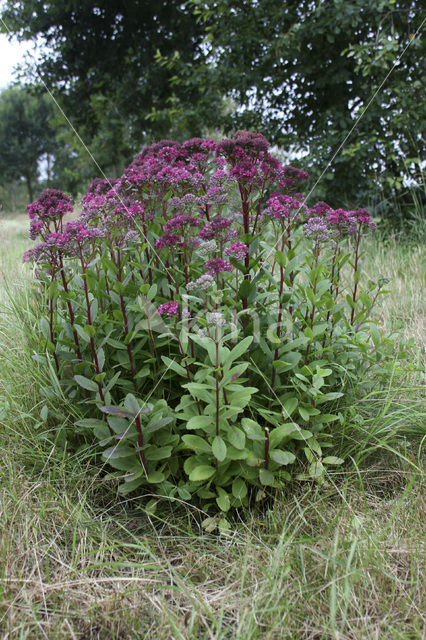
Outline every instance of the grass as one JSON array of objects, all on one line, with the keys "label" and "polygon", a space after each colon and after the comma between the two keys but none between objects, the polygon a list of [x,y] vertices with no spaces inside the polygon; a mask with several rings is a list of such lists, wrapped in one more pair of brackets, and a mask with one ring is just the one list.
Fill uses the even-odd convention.
[{"label": "grass", "polygon": [[[173,502],[147,509],[146,497],[120,498],[114,482],[88,459],[84,451],[69,452],[61,435],[72,407],[62,404],[62,422],[50,417],[46,423],[39,413],[46,400],[39,392],[46,373],[31,358],[31,349],[25,344],[21,327],[29,304],[19,257],[28,244],[24,218],[0,220],[0,271],[8,276],[0,291],[0,347],[2,372],[0,386],[0,635],[1,639],[98,640],[228,640],[411,640],[425,638],[424,541],[425,501],[422,455],[426,413],[423,402],[418,352],[412,350],[411,367],[403,377],[396,371],[385,388],[378,388],[347,409],[345,424],[339,436],[339,451],[348,462],[341,470],[328,477],[325,485],[298,484],[287,487],[262,508],[235,515],[233,529],[226,535],[209,535],[200,528],[201,514],[194,507]],[[419,350],[424,350],[424,303],[421,294],[423,248],[403,247],[391,241],[385,246],[373,240],[366,250],[365,271],[375,277],[380,273],[392,278],[392,294],[375,314],[389,330],[401,323],[405,337],[414,337]]]}]

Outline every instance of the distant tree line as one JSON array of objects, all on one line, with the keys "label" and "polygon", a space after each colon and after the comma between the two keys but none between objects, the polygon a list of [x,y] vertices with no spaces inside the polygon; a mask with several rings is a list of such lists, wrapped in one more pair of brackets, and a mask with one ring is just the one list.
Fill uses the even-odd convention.
[{"label": "distant tree line", "polygon": [[[314,194],[334,204],[343,200],[347,206],[390,201],[395,196],[403,200],[406,183],[419,184],[425,144],[426,104],[424,100],[425,76],[424,8],[415,0],[190,0],[184,3],[167,0],[102,0],[98,2],[26,0],[5,0],[2,18],[12,34],[21,39],[42,42],[39,61],[22,74],[41,79],[54,95],[104,171],[116,176],[144,144],[163,137],[181,139],[214,132],[227,134],[242,128],[260,131],[274,143],[300,160],[315,180],[322,176]],[[44,97],[27,92],[30,108],[52,109],[49,120],[50,143],[42,152],[52,159],[50,181],[62,180],[62,187],[74,192],[98,171],[70,128]],[[1,105],[16,99],[16,88],[1,95]],[[0,177],[9,176],[0,158]],[[22,170],[20,179],[34,183]]]}]

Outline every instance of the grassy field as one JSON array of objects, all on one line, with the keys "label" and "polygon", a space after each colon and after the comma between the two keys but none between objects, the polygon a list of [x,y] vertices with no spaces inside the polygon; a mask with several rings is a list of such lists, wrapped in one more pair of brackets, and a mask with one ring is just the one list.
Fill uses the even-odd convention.
[{"label": "grassy field", "polygon": [[[390,277],[392,293],[375,314],[388,329],[401,325],[402,335],[417,342],[410,355],[411,367],[402,375],[396,371],[386,387],[361,398],[348,414],[339,452],[348,461],[341,471],[329,476],[325,485],[296,484],[277,494],[267,507],[245,514],[236,514],[233,529],[228,535],[209,535],[200,528],[201,515],[196,509],[175,502],[147,512],[143,497],[120,498],[115,483],[92,466],[86,455],[68,452],[60,437],[60,425],[46,424],[39,413],[44,403],[38,388],[45,372],[33,361],[10,297],[18,304],[18,316],[26,316],[25,275],[19,257],[29,244],[25,217],[0,220],[0,353],[1,371],[0,416],[0,639],[157,640],[410,640],[426,638],[424,563],[425,500],[422,455],[426,413],[420,372],[425,350],[424,248],[371,241],[365,252],[365,272],[376,279],[379,274]],[[64,422],[71,408],[63,405]]]}]

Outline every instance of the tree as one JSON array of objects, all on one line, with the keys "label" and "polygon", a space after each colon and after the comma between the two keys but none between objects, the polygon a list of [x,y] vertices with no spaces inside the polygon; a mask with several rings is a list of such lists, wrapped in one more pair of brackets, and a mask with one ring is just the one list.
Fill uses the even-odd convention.
[{"label": "tree", "polygon": [[[5,1],[2,17],[7,28],[21,39],[33,39],[43,43],[38,71],[46,85],[58,96],[65,111],[103,169],[111,169],[118,174],[145,141],[157,137],[182,136],[200,134],[216,115],[221,95],[207,97],[201,92],[195,74],[184,87],[175,83],[175,70],[168,65],[161,65],[158,60],[159,53],[179,62],[188,69],[203,57],[202,44],[204,30],[190,11],[184,10],[183,5],[173,0],[103,0],[99,2],[26,0],[16,1]],[[181,107],[178,113],[172,109],[176,99]]]},{"label": "tree", "polygon": [[44,44],[38,69],[47,85],[59,94],[65,110],[103,168],[120,169],[144,142],[161,137],[189,137],[214,127],[227,133],[240,128],[259,130],[283,148],[308,154],[304,162],[314,176],[322,176],[315,196],[326,198],[333,204],[344,198],[349,206],[371,199],[371,191],[402,190],[404,177],[417,178],[425,140],[422,131],[426,117],[426,105],[422,97],[425,45],[419,30],[425,17],[415,0],[205,0],[189,0],[182,4],[169,0],[117,0],[94,2],[26,0],[6,0],[2,16],[8,28],[22,39],[40,39]]},{"label": "tree", "polygon": [[314,174],[320,175],[349,132],[354,129],[322,180],[324,195],[336,203],[343,196],[351,203],[361,197],[360,186],[374,182],[377,186],[402,187],[402,176],[418,177],[420,157],[424,149],[424,128],[426,120],[426,103],[421,98],[424,87],[425,42],[419,30],[426,17],[414,0],[263,0],[190,0],[193,9],[205,26],[207,57],[215,71],[209,81],[234,98],[239,108],[228,116],[226,129],[245,128],[259,129],[280,145],[310,152],[308,162]]},{"label": "tree", "polygon": [[55,138],[49,126],[49,120],[52,115],[51,104],[46,96],[37,96],[28,88],[16,87],[3,90],[0,95],[0,179],[2,183],[14,180],[25,180],[29,198],[32,202],[39,173],[39,162],[43,156],[52,154],[55,144]]}]

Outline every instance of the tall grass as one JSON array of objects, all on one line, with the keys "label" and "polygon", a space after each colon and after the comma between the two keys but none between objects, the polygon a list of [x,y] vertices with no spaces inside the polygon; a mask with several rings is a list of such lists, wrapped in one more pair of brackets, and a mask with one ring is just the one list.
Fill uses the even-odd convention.
[{"label": "tall grass", "polygon": [[176,502],[154,504],[144,496],[119,497],[114,480],[92,460],[88,449],[70,450],[64,431],[71,428],[76,409],[63,400],[59,412],[47,414],[42,408],[50,402],[40,392],[49,373],[32,358],[31,330],[32,302],[18,258],[25,247],[25,222],[18,220],[1,221],[0,270],[6,278],[1,288],[0,341],[1,376],[0,399],[0,590],[0,637],[4,639],[52,639],[257,640],[330,640],[411,640],[425,637],[424,547],[425,494],[421,452],[426,429],[419,350],[424,349],[424,302],[420,292],[424,249],[372,240],[366,250],[365,270],[374,277],[380,273],[391,278],[391,296],[377,309],[376,316],[390,330],[401,323],[403,335],[416,343],[410,354],[411,367],[401,374],[396,367],[385,382],[344,410],[344,424],[336,438],[346,465],[320,485],[294,483],[272,497],[269,503],[235,515],[233,528],[227,535],[209,535],[200,528],[202,516],[196,508]]}]

